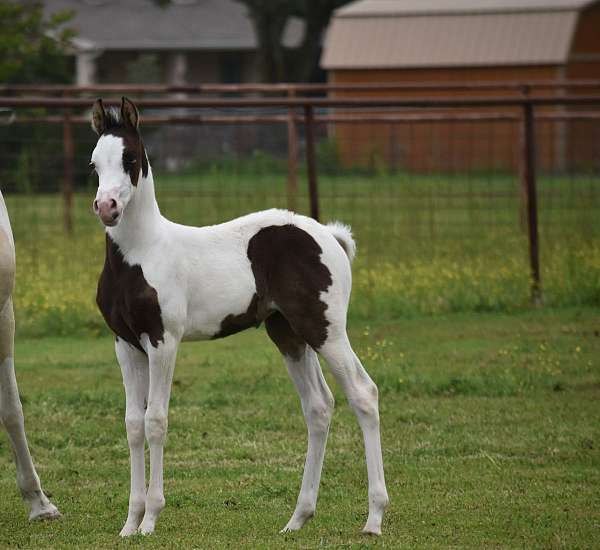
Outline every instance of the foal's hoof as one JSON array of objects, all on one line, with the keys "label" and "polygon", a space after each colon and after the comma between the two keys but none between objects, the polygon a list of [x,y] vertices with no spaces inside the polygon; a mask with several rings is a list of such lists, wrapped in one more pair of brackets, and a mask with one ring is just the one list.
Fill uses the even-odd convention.
[{"label": "foal's hoof", "polygon": [[293,532],[300,530],[304,523],[294,518],[292,518],[286,525],[283,529],[280,530],[281,535],[282,534],[286,533]]},{"label": "foal's hoof", "polygon": [[148,518],[144,518],[142,522],[139,527],[137,532],[145,536],[153,533],[155,529],[155,521],[153,520],[149,520]]},{"label": "foal's hoof", "polygon": [[368,520],[362,531],[363,534],[371,535],[375,536],[379,536],[382,534],[381,525],[381,520],[377,520],[373,521]]},{"label": "foal's hoof", "polygon": [[52,504],[50,503],[46,506],[36,511],[32,511],[29,517],[29,521],[47,521],[56,520],[62,517],[62,516],[58,509]]},{"label": "foal's hoof", "polygon": [[126,524],[122,529],[119,534],[120,537],[125,538],[133,535],[137,533],[138,529],[138,525],[132,525]]},{"label": "foal's hoof", "polygon": [[307,521],[313,517],[315,511],[312,511],[308,513],[297,514],[295,513],[287,524],[279,533],[285,533],[297,531],[301,529]]}]

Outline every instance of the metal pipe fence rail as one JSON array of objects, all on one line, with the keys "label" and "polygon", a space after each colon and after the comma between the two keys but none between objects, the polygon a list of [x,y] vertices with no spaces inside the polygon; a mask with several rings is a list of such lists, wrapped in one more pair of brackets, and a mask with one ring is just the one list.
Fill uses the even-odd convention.
[{"label": "metal pipe fence rail", "polygon": [[[600,100],[600,93],[592,95],[572,95],[540,97],[536,96],[512,97],[503,96],[446,98],[442,97],[392,97],[376,98],[354,97],[331,98],[317,97],[251,98],[141,98],[135,102],[140,108],[166,109],[170,108],[174,109],[193,108],[199,109],[214,108],[224,109],[239,108],[358,108],[392,108],[415,109],[510,107],[522,107],[529,105],[533,107],[568,106],[597,106]],[[61,98],[34,96],[23,96],[19,97],[0,97],[0,108],[90,108],[90,98]],[[103,101],[108,106],[120,106],[120,99],[113,98]]]},{"label": "metal pipe fence rail", "polygon": [[[588,92],[600,88],[600,81],[577,81],[572,82],[487,83],[435,85],[435,90],[456,91],[514,91],[520,96],[463,97],[327,97],[299,96],[298,93],[355,92],[370,90],[406,91],[433,90],[434,86],[429,84],[338,86],[333,85],[225,86],[97,86],[81,88],[52,87],[0,86],[0,109],[8,110],[3,118],[5,124],[24,125],[37,123],[62,124],[63,156],[63,218],[66,231],[72,231],[74,145],[73,126],[89,122],[80,110],[90,108],[90,98],[72,96],[91,93],[129,93],[142,94],[136,102],[140,108],[156,111],[176,110],[176,114],[157,115],[154,111],[144,118],[147,124],[166,125],[251,125],[270,124],[287,125],[288,155],[288,204],[293,210],[296,200],[299,141],[298,126],[303,124],[310,209],[311,216],[318,220],[320,212],[316,140],[316,125],[402,124],[446,122],[463,122],[502,121],[518,124],[520,130],[518,163],[525,206],[531,277],[531,301],[539,305],[542,300],[538,220],[536,168],[536,121],[552,121],[599,120],[600,94]],[[190,93],[255,93],[286,94],[282,97],[185,97],[147,97],[143,94]],[[235,114],[201,116],[195,112],[200,109],[236,110]],[[541,96],[531,93],[533,89],[570,90],[568,94]],[[26,109],[39,108],[62,113],[36,116]],[[58,94],[62,97],[19,95],[28,92]],[[258,110],[260,114],[240,115],[239,110]],[[118,105],[120,100],[107,98],[105,105]],[[269,109],[281,109],[284,114],[263,112]]]},{"label": "metal pipe fence rail", "polygon": [[50,85],[0,85],[0,93],[5,95],[38,94],[69,96],[96,94],[255,94],[283,95],[292,97],[307,94],[323,94],[335,92],[470,92],[494,91],[528,94],[544,91],[559,92],[565,90],[600,90],[600,80],[592,79],[559,80],[498,81],[448,82],[350,83],[345,84],[323,83],[235,84],[197,84],[175,85],[149,84],[138,85],[134,84],[111,84],[80,86]]}]

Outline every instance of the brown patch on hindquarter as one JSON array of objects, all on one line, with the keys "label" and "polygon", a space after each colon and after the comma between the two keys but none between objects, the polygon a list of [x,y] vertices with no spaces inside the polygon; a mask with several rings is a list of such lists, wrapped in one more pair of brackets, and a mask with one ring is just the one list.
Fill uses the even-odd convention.
[{"label": "brown patch on hindquarter", "polygon": [[297,334],[293,330],[288,322],[281,313],[277,312],[265,320],[265,326],[268,334],[271,339],[276,345],[281,353],[285,356],[289,357],[297,361],[301,358],[304,353],[306,346],[306,342]]},{"label": "brown patch on hindquarter", "polygon": [[216,339],[225,337],[234,334],[252,327],[258,327],[267,316],[268,312],[264,302],[260,302],[258,295],[254,294],[246,312],[237,315],[229,314],[222,320],[219,332],[211,338]]},{"label": "brown patch on hindquarter", "polygon": [[247,252],[255,279],[258,298],[261,303],[274,303],[296,335],[315,349],[320,348],[327,338],[327,328],[329,324],[325,316],[327,306],[320,298],[320,293],[326,291],[332,285],[332,277],[330,271],[321,261],[322,248],[309,233],[291,224],[277,226],[269,226],[261,229],[250,239]]},{"label": "brown patch on hindquarter", "polygon": [[[290,224],[281,226],[269,226],[260,230],[250,239],[247,252],[255,280],[256,290],[245,313],[228,315],[221,321],[220,330],[212,338],[222,338],[252,327],[257,327],[264,321],[269,335],[283,354],[296,359],[300,358],[307,343],[316,349],[325,342],[329,323],[325,316],[326,304],[320,300],[320,293],[327,290],[332,283],[330,270],[319,260],[323,251],[311,235],[295,226]],[[268,308],[274,304],[278,311]]]},{"label": "brown patch on hindquarter", "polygon": [[147,283],[140,265],[130,265],[126,263],[118,246],[107,233],[106,238],[106,255],[104,268],[99,280],[96,300],[99,308],[107,324],[116,335],[142,351],[140,337],[142,333],[147,333],[151,344],[157,348],[159,341],[164,341],[164,328],[161,315],[161,311],[156,290]]}]

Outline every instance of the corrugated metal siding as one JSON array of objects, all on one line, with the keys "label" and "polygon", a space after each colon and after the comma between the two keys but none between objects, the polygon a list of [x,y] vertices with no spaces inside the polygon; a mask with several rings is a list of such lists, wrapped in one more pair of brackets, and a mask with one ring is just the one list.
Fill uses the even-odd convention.
[{"label": "corrugated metal siding", "polygon": [[561,64],[566,62],[578,15],[576,11],[563,12],[399,17],[334,18],[328,32],[321,64],[324,69],[401,68],[537,64]]}]

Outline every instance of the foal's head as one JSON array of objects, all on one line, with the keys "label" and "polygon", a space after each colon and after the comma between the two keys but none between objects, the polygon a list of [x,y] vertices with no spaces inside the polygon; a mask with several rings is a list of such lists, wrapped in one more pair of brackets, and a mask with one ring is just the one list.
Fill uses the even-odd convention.
[{"label": "foal's head", "polygon": [[148,164],[145,151],[138,128],[139,122],[139,112],[131,101],[123,96],[120,110],[112,108],[106,111],[100,98],[94,103],[92,117],[92,127],[100,137],[92,154],[91,163],[99,178],[99,185],[96,197],[93,203],[93,209],[105,226],[117,226],[128,203],[134,195],[141,176],[146,177],[148,172]]}]

